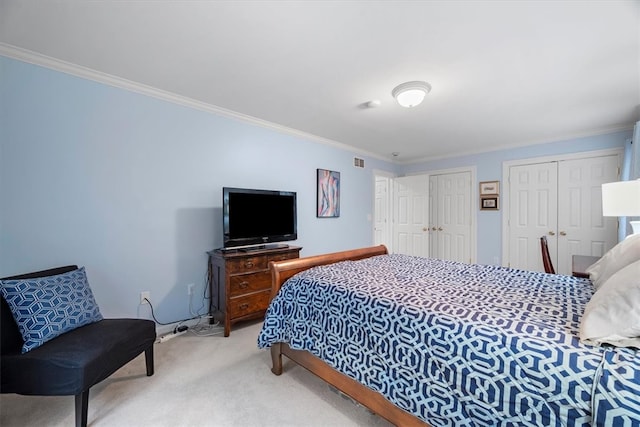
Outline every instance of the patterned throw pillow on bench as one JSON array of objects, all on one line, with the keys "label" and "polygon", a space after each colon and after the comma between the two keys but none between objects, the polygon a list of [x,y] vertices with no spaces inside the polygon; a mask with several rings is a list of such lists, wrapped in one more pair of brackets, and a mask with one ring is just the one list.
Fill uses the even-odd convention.
[{"label": "patterned throw pillow on bench", "polygon": [[39,278],[7,280],[0,281],[0,290],[8,305],[17,324],[24,341],[22,353],[29,351],[60,335],[85,325],[98,321],[103,318],[97,305],[87,279],[84,266],[76,270],[63,274]]}]

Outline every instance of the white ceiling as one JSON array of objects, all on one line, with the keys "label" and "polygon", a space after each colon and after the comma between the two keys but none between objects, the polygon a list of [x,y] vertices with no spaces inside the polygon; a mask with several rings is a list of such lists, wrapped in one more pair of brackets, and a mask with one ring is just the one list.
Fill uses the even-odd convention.
[{"label": "white ceiling", "polygon": [[[261,119],[283,129],[354,147],[354,151],[401,162],[429,159],[628,129],[640,118],[640,0],[606,1],[100,1],[69,0],[45,1],[4,0],[0,2],[0,42],[5,52],[15,47],[156,88],[244,117]],[[400,83],[412,80],[426,80],[434,87],[422,105],[411,109],[402,108],[391,98],[391,90]],[[381,101],[379,108],[362,108],[363,103],[376,99]]]}]

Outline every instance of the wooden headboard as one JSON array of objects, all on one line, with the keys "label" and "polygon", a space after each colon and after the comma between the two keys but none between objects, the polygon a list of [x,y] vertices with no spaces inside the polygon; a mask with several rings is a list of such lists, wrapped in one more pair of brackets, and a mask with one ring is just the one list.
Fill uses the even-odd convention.
[{"label": "wooden headboard", "polygon": [[374,256],[388,254],[387,248],[383,245],[378,246],[356,249],[338,252],[320,255],[280,261],[273,261],[269,263],[272,279],[272,289],[271,298],[273,299],[280,289],[283,283],[289,278],[301,271],[317,266],[324,265],[347,260],[357,260]]}]

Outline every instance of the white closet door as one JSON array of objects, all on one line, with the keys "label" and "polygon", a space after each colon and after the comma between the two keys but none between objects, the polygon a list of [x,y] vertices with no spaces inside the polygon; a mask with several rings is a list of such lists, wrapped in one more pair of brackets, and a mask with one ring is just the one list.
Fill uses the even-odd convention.
[{"label": "white closet door", "polygon": [[557,228],[557,162],[542,163],[516,166],[512,166],[509,171],[509,244],[508,265],[513,268],[536,271],[544,271],[541,257],[540,238],[545,234],[548,239],[551,260],[556,259],[557,249],[555,236]]},{"label": "white closet door", "polygon": [[429,190],[428,194],[429,212],[428,224],[429,242],[429,255],[432,257],[438,257],[437,221],[437,205],[438,207],[437,199],[438,195],[437,188],[437,183],[438,181],[437,176],[429,176]]},{"label": "white closet door", "polygon": [[394,225],[393,252],[397,253],[427,257],[429,248],[428,217],[428,181],[425,176],[408,176],[394,179]]},{"label": "white closet door", "polygon": [[601,196],[601,183],[616,181],[619,173],[618,164],[620,158],[616,155],[602,156],[514,166],[509,167],[509,242],[508,265],[513,268],[537,271],[544,271],[539,240],[541,236],[546,235],[548,240],[550,256],[557,274],[571,275],[572,255],[586,255],[601,256],[617,243],[617,222],[615,218],[606,218],[602,217]]},{"label": "white closet door", "polygon": [[471,263],[471,250],[470,246],[471,236],[471,176],[469,172],[437,175],[437,201],[436,206],[437,218],[436,225],[437,247],[436,258]]},{"label": "white closet door", "polygon": [[557,239],[558,251],[556,271],[561,274],[571,274],[572,254],[583,255],[601,256],[617,243],[617,218],[602,217],[602,208],[601,187],[603,183],[616,181],[618,177],[618,155],[606,156],[564,161],[559,162],[558,190],[558,234]]}]

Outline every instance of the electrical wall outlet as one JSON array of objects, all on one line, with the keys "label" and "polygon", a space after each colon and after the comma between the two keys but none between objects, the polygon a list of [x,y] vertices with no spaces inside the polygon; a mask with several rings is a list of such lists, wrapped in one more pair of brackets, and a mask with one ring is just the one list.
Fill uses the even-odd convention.
[{"label": "electrical wall outlet", "polygon": [[196,286],[192,283],[188,284],[187,287],[188,295],[192,295],[193,294],[194,286]]},{"label": "electrical wall outlet", "polygon": [[150,299],[151,301],[150,291],[144,291],[140,293],[140,304],[149,304]]}]

